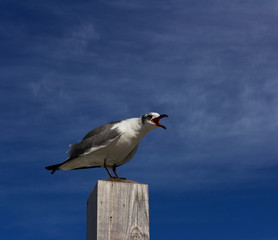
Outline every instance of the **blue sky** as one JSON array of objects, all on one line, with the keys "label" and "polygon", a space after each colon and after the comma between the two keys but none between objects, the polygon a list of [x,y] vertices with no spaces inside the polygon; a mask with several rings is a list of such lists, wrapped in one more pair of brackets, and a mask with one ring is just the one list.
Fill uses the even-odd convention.
[{"label": "blue sky", "polygon": [[145,136],[133,160],[117,170],[119,174],[135,181],[149,184],[150,194],[150,226],[152,239],[201,239],[278,240],[278,173],[278,78],[278,2],[273,0],[263,1],[178,0],[168,1],[103,0],[95,1],[24,1],[2,0],[0,6],[1,120],[1,161],[0,178],[1,234],[7,239],[86,239],[86,201],[97,180],[107,178],[105,169],[95,169],[75,171],[60,171],[52,175],[44,169],[45,166],[65,161],[69,144],[80,140],[90,130],[109,121],[141,116],[150,111],[168,114],[169,118],[162,120],[169,130],[157,129]]}]

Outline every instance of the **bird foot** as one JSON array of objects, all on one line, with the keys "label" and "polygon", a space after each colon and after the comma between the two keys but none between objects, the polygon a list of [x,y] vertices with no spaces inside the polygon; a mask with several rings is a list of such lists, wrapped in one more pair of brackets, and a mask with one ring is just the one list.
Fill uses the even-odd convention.
[{"label": "bird foot", "polygon": [[126,180],[126,178],[119,177],[115,176],[111,176],[113,177],[110,177],[110,179],[119,179]]}]

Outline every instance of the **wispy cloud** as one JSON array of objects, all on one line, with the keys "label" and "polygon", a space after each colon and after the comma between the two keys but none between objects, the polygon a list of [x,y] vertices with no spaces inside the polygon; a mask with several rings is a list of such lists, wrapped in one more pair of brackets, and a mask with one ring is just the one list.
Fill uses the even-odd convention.
[{"label": "wispy cloud", "polygon": [[[28,26],[23,24],[19,34],[25,37],[22,44],[32,51],[32,55],[25,64],[25,71],[30,72],[24,83],[17,83],[25,94],[24,99],[28,100],[29,112],[21,113],[20,118],[25,120],[19,127],[26,129],[35,118],[38,133],[49,127],[56,129],[41,138],[60,139],[64,137],[65,145],[69,144],[67,138],[78,140],[82,138],[82,134],[108,121],[129,117],[135,117],[151,110],[169,114],[167,137],[152,132],[145,141],[155,142],[158,136],[165,140],[161,144],[168,151],[168,155],[160,156],[161,148],[155,148],[156,153],[151,159],[160,159],[161,163],[156,163],[160,168],[159,174],[164,175],[171,165],[169,159],[175,157],[173,164],[191,166],[190,170],[177,170],[177,175],[191,184],[203,185],[207,178],[211,178],[211,184],[221,181],[213,175],[215,168],[220,165],[222,170],[232,168],[229,180],[237,176],[234,165],[243,170],[242,175],[250,173],[247,166],[254,167],[253,163],[263,161],[262,155],[250,154],[246,161],[241,161],[254,147],[264,152],[268,148],[262,144],[270,138],[268,133],[277,129],[277,75],[275,51],[276,33],[268,34],[273,20],[272,16],[264,18],[255,18],[256,14],[263,14],[263,8],[241,9],[228,8],[225,2],[208,9],[195,5],[188,11],[182,5],[172,4],[155,15],[157,21],[149,21],[141,16],[139,7],[132,16],[125,15],[135,23],[131,26],[127,24],[124,32],[117,29],[124,20],[108,23],[114,18],[104,21],[101,16],[92,14],[86,20],[71,26],[65,25],[62,32],[42,36],[40,32],[33,35],[29,33]],[[137,158],[146,158],[154,149],[146,143]],[[52,13],[60,20],[63,12],[52,8]],[[123,5],[133,5],[136,10],[136,3],[124,1],[117,6],[124,9]],[[199,170],[194,161],[203,166],[208,162],[213,166]],[[70,8],[64,8],[71,18],[75,13]],[[59,128],[57,125],[51,116],[59,119]],[[76,11],[85,12],[84,8],[80,7]],[[266,160],[271,164],[275,165],[274,160]],[[139,163],[135,161],[133,166],[140,167]],[[115,7],[115,3],[104,3]],[[15,126],[14,134],[19,131]],[[220,18],[222,24],[216,24]],[[198,178],[204,180],[198,183]],[[206,22],[202,19],[205,14]]]},{"label": "wispy cloud", "polygon": [[74,29],[73,30],[71,35],[64,42],[67,46],[68,50],[78,54],[85,53],[86,53],[87,48],[89,43],[92,42],[100,40],[100,34],[96,31],[95,27],[92,23],[88,22],[90,23],[85,23],[78,26]]}]

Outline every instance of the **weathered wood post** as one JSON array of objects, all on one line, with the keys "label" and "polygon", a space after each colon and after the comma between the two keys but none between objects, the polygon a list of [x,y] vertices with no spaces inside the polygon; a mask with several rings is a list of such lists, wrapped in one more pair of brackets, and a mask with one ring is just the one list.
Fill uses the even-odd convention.
[{"label": "weathered wood post", "polygon": [[109,179],[107,180],[100,180],[98,181],[88,199],[87,206],[87,240],[149,240],[149,208],[148,189],[148,185],[120,179]]}]

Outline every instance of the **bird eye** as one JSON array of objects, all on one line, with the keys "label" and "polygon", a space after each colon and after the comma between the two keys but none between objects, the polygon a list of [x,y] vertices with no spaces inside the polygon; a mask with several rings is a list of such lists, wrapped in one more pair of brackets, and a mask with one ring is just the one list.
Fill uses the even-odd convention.
[{"label": "bird eye", "polygon": [[152,115],[147,115],[147,118],[151,119],[152,117]]}]

